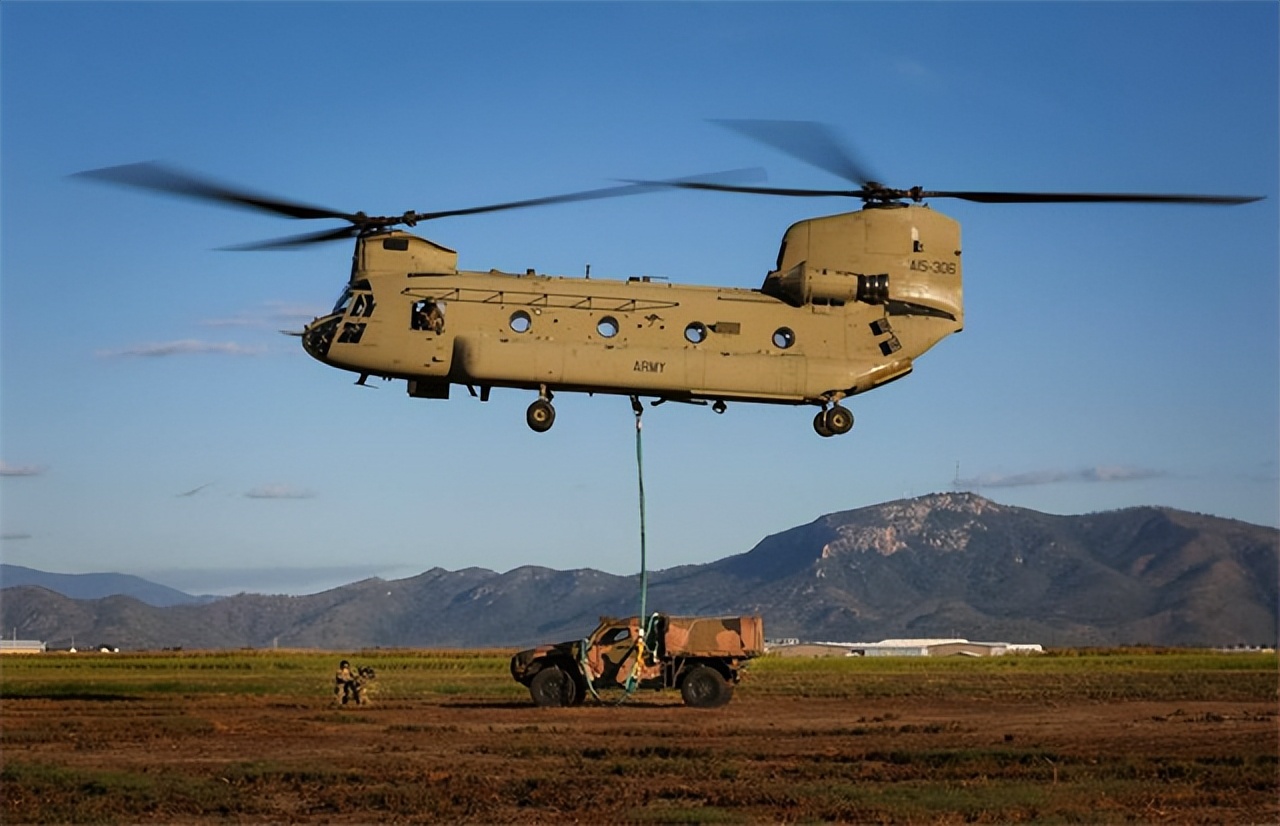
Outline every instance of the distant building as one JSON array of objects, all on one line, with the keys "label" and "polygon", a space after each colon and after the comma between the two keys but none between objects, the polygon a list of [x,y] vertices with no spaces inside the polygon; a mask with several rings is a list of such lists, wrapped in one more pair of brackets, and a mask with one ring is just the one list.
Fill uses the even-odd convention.
[{"label": "distant building", "polygon": [[0,654],[30,654],[45,653],[47,649],[45,642],[33,640],[0,639]]},{"label": "distant building", "polygon": [[820,643],[803,643],[797,641],[782,641],[770,645],[767,649],[770,654],[787,657],[841,657],[850,656],[851,652],[846,646],[840,644]]}]

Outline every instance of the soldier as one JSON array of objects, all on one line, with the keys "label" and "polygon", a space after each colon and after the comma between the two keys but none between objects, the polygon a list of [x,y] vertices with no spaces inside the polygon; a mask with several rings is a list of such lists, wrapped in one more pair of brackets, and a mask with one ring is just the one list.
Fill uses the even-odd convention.
[{"label": "soldier", "polygon": [[439,302],[429,299],[425,299],[414,304],[411,329],[429,331],[439,334],[443,331],[444,323],[443,307]]},{"label": "soldier", "polygon": [[335,675],[335,697],[340,698],[341,704],[346,704],[350,698],[359,703],[358,677],[352,670],[348,661],[342,660]]}]

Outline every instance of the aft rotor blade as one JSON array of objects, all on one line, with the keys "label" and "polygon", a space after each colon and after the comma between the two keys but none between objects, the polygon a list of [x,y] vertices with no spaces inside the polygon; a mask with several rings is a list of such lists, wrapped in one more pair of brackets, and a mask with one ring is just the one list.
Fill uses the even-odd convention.
[{"label": "aft rotor blade", "polygon": [[75,174],[79,177],[224,204],[250,208],[298,219],[334,218],[355,222],[359,222],[359,216],[343,212],[236,189],[199,176],[154,162],[142,162],[91,170]]},{"label": "aft rotor blade", "polygon": [[[812,121],[766,120],[748,119],[712,120],[712,122],[781,151],[795,158],[859,186],[873,184],[876,179],[865,165],[858,161],[846,144],[829,125]],[[786,193],[765,193],[770,194],[790,194]]]},{"label": "aft rotor blade", "polygon": [[1183,203],[1229,205],[1248,203],[1263,200],[1262,196],[1162,194],[1126,193],[1039,193],[960,191],[921,191],[918,198],[954,198],[983,203]]},{"label": "aft rotor blade", "polygon": [[954,198],[983,203],[1176,203],[1222,205],[1235,205],[1263,200],[1263,196],[1201,195],[1145,193],[1038,193],[963,191],[928,191],[920,189],[900,190],[872,185],[860,190],[811,189],[738,186],[699,182],[668,182],[666,186],[702,190],[797,197],[848,197],[861,198],[868,201],[921,200],[932,198]]}]

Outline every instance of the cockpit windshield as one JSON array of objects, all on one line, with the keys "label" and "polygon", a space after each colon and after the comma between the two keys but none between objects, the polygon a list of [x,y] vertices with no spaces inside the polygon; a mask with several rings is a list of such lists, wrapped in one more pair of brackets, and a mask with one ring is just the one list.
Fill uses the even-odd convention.
[{"label": "cockpit windshield", "polygon": [[343,291],[334,306],[331,312],[334,314],[339,314],[344,313],[350,304],[353,294],[351,287],[347,286]]},{"label": "cockpit windshield", "polygon": [[355,291],[366,291],[370,290],[370,285],[368,279],[363,279],[357,282],[348,284],[344,289],[342,293],[333,307],[332,314],[344,314],[350,305]]}]

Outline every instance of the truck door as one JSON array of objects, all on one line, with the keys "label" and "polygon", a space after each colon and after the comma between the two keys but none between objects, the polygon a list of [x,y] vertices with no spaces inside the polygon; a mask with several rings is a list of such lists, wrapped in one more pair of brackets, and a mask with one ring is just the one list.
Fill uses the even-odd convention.
[{"label": "truck door", "polygon": [[[588,655],[588,666],[593,681],[601,681],[605,684],[617,683],[621,684],[625,682],[633,662],[636,639],[631,626],[615,626],[608,629],[595,640]],[[623,664],[627,662],[627,671],[623,671]]]}]

